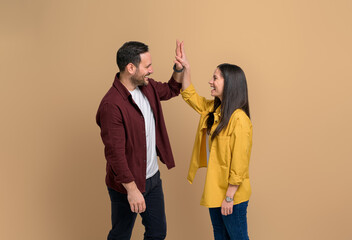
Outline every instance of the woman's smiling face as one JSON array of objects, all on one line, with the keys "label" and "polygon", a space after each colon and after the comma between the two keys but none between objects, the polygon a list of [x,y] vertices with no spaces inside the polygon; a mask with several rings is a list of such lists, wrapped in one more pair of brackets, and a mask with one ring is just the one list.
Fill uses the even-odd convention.
[{"label": "woman's smiling face", "polygon": [[216,97],[218,97],[221,101],[222,99],[223,92],[224,88],[224,78],[223,78],[220,70],[218,69],[220,68],[216,68],[216,69],[211,80],[209,82],[211,89],[211,96]]}]

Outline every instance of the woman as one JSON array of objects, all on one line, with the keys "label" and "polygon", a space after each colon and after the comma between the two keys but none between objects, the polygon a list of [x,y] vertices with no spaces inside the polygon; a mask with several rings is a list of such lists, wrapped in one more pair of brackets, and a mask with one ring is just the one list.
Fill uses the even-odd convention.
[{"label": "woman", "polygon": [[184,100],[201,115],[193,150],[188,176],[188,181],[192,183],[198,168],[207,166],[207,172],[203,195],[200,204],[209,208],[215,239],[249,239],[247,228],[247,207],[251,192],[248,169],[252,144],[252,126],[250,118],[246,78],[242,69],[237,66],[229,64],[221,64],[216,68],[212,79],[209,83],[211,88],[211,95],[215,98],[210,101],[197,94],[190,80],[190,67],[185,55],[183,41],[180,45],[180,52],[176,54],[176,65],[184,67],[184,79],[181,93]]}]

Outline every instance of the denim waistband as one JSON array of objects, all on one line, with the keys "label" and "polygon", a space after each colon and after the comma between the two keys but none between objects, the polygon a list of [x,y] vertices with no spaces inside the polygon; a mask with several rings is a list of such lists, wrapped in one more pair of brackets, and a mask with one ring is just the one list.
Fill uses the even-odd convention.
[{"label": "denim waistband", "polygon": [[153,176],[147,179],[146,180],[146,190],[145,188],[146,192],[144,193],[147,193],[161,182],[160,175],[160,171],[158,170]]}]

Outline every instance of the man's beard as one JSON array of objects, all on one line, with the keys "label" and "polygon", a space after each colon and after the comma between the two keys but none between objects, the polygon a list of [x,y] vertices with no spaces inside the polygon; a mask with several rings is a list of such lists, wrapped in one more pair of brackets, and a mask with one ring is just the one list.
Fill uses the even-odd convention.
[{"label": "man's beard", "polygon": [[131,80],[132,84],[134,84],[136,86],[146,86],[148,83],[144,80],[146,76],[150,75],[149,74],[144,76],[138,76],[139,71],[137,71],[132,77],[131,75]]}]

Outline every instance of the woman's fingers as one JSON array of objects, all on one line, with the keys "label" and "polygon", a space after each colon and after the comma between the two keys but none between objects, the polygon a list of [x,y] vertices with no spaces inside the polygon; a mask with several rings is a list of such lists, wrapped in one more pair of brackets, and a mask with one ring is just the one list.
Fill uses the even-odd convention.
[{"label": "woman's fingers", "polygon": [[180,49],[182,56],[182,58],[185,58],[186,57],[184,47],[184,43],[183,40],[180,44]]},{"label": "woman's fingers", "polygon": [[226,203],[224,202],[221,207],[221,214],[225,216],[230,215],[233,213],[233,204]]},{"label": "woman's fingers", "polygon": [[176,56],[182,57],[180,56],[182,56],[181,49],[181,44],[179,40],[176,40],[176,51],[175,49]]}]

